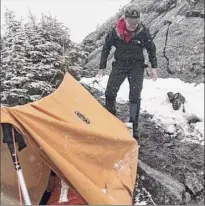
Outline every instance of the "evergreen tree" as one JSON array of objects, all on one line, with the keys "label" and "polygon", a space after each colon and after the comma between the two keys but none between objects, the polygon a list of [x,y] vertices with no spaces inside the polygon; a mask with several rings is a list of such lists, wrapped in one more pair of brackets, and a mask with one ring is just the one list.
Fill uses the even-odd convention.
[{"label": "evergreen tree", "polygon": [[6,24],[4,25],[5,29],[5,34],[3,38],[2,39],[3,48],[2,49],[2,69],[3,75],[8,75],[11,71],[11,73],[16,75],[18,77],[21,72],[21,71],[24,66],[28,61],[28,60],[25,55],[26,51],[25,49],[26,39],[26,35],[22,25],[22,21],[17,21],[13,12],[8,10],[5,13],[5,20]]},{"label": "evergreen tree", "polygon": [[2,68],[1,75],[2,79],[1,84],[1,99],[3,103],[10,105],[11,101],[14,102],[19,103],[19,100],[23,104],[22,98],[27,101],[29,101],[29,97],[25,94],[26,90],[22,90],[24,84],[29,80],[26,76],[26,72],[24,70],[25,66],[29,64],[29,60],[26,56],[26,50],[25,45],[27,41],[26,35],[23,26],[22,21],[15,20],[14,12],[7,9],[5,13],[5,25],[3,25],[3,29],[5,30],[5,34],[2,38],[2,50],[1,55],[2,53],[1,59],[2,59],[1,63]]},{"label": "evergreen tree", "polygon": [[43,15],[41,21],[37,22],[35,17],[30,12],[29,21],[24,24],[20,21],[17,21],[13,12],[7,11],[5,15],[6,24],[4,26],[5,34],[2,38],[1,46],[2,50],[2,71],[1,76],[3,80],[1,82],[3,86],[3,92],[1,92],[2,102],[3,104],[12,106],[22,104],[39,99],[55,90],[61,82],[64,76],[65,68],[64,51],[69,50],[72,45],[70,39],[69,30],[56,20],[56,19]]},{"label": "evergreen tree", "polygon": [[57,43],[65,50],[69,49],[71,46],[70,34],[70,30],[55,18],[50,15],[50,16],[42,14],[41,18],[41,22],[40,22],[44,37],[48,41]]}]

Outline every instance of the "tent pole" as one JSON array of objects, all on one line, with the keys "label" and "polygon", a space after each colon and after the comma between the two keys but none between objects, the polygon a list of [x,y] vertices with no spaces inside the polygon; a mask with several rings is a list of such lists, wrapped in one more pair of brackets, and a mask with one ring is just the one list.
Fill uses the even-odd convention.
[{"label": "tent pole", "polygon": [[[17,154],[15,144],[15,138],[14,129],[11,124],[5,123],[2,125],[3,133],[3,143],[7,143],[9,149],[11,154],[12,159],[18,178],[21,189],[23,195],[24,201],[26,205],[32,205],[31,202],[28,191],[26,185],[25,181],[21,167]],[[26,146],[24,145],[22,146],[24,147],[20,149],[22,149]]]},{"label": "tent pole", "polygon": [[20,183],[20,185],[22,192],[24,200],[25,205],[32,205],[31,202],[28,191],[26,185],[25,181],[21,167],[20,162],[19,162],[17,154],[15,153],[15,149],[13,144],[12,143],[8,143],[8,147],[10,151],[14,165],[15,169],[17,173],[18,178]]}]

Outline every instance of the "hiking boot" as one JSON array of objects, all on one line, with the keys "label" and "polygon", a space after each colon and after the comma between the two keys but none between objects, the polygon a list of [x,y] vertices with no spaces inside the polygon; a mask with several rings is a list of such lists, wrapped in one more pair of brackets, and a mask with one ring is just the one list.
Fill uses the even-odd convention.
[{"label": "hiking boot", "polygon": [[130,117],[128,122],[131,123],[133,123],[133,121],[132,117]]},{"label": "hiking boot", "polygon": [[106,103],[105,106],[107,110],[115,116],[116,116],[116,101],[111,101],[106,99]]},{"label": "hiking boot", "polygon": [[137,140],[139,140],[139,136],[138,125],[138,121],[134,121],[133,124],[133,137]]},{"label": "hiking boot", "polygon": [[139,140],[139,132],[137,131],[133,131],[133,135],[134,139]]}]

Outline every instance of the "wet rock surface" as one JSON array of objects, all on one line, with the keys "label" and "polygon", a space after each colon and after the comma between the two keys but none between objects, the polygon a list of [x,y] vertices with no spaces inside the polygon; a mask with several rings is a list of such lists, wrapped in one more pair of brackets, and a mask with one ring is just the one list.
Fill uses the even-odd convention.
[{"label": "wet rock surface", "polygon": [[[169,135],[163,128],[161,128],[152,121],[152,116],[142,111],[140,120],[139,159],[139,170],[138,168],[139,175],[143,179],[140,179],[141,183],[151,194],[153,199],[156,204],[168,204],[172,205],[179,204],[191,204],[195,205],[200,204],[204,201],[204,146],[188,142],[181,142],[180,139]],[[127,119],[128,115],[128,105],[119,105],[118,108],[119,118],[123,121]]]}]

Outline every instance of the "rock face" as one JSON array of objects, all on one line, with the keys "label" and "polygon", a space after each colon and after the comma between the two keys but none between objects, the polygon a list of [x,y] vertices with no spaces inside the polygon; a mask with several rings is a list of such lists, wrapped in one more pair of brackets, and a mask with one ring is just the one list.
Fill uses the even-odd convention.
[{"label": "rock face", "polygon": [[[181,142],[179,137],[173,137],[161,128],[156,125],[152,122],[152,118],[149,114],[143,113],[140,119],[140,137],[139,144],[140,142],[139,157],[139,174],[142,184],[152,195],[153,200],[157,204],[166,204],[170,205],[183,204],[191,204],[196,205],[202,203],[204,200],[204,146],[197,144]],[[128,105],[119,105],[118,110],[120,119],[125,119],[128,114]]]},{"label": "rock face", "polygon": [[[149,29],[157,48],[157,53],[159,73],[159,77],[176,77],[186,82],[191,82],[200,83],[204,82],[204,18],[204,0],[196,0],[192,1],[188,0],[146,0],[142,1],[138,0],[133,0],[132,2],[138,5],[142,13],[142,20],[145,25]],[[101,41],[101,44],[97,45],[95,50],[87,57],[90,59],[89,63],[85,65],[86,70],[89,70],[88,74],[96,74],[99,64],[102,47],[102,43],[104,40],[106,32],[102,36],[102,32],[97,31],[92,33],[93,34],[87,37],[90,41],[93,37],[94,42]],[[107,69],[107,73],[109,73],[111,68],[111,62],[113,59],[113,50],[110,54]],[[120,13],[106,23],[108,27],[112,27]],[[146,51],[143,53],[147,56]],[[146,62],[149,63],[147,57]],[[105,30],[109,32],[109,29]]]},{"label": "rock face", "polygon": [[[141,113],[139,129],[140,131],[140,138],[139,142],[140,146],[139,151],[139,181],[151,194],[153,199],[156,204],[169,205],[183,204],[184,205],[190,204],[197,205],[204,203],[204,146],[198,144],[181,142],[179,137],[174,137],[169,134],[162,128],[161,128],[152,121],[152,116],[146,113]],[[118,115],[121,120],[125,121],[128,115],[129,110],[129,105],[122,105],[118,104]]]}]

